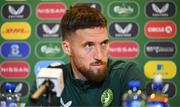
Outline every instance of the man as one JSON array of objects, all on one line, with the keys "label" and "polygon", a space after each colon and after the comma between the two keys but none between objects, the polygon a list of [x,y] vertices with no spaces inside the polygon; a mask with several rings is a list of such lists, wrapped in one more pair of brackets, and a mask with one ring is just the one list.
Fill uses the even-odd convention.
[{"label": "man", "polygon": [[[63,39],[62,43],[62,47],[64,51],[69,57],[70,63],[62,66],[64,77],[64,82],[65,86],[60,98],[52,97],[52,105],[57,106],[117,106],[121,106],[122,100],[122,96],[128,89],[128,82],[131,80],[140,80],[143,84],[144,80],[143,72],[140,71],[135,63],[127,63],[123,61],[117,60],[116,61],[108,58],[108,50],[109,40],[108,35],[107,22],[104,16],[100,12],[95,9],[85,6],[75,6],[65,12],[66,13],[61,21],[62,39]],[[31,105],[36,105],[40,104],[42,105],[46,105],[46,98],[38,99],[40,100],[30,104]]]}]

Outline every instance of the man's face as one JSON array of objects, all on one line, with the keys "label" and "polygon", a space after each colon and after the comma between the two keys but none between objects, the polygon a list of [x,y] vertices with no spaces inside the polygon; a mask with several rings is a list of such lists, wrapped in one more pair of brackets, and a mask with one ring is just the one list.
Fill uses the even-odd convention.
[{"label": "man's face", "polygon": [[109,46],[108,35],[107,28],[92,28],[90,29],[81,29],[76,31],[74,35],[72,35],[69,41],[69,54],[75,78],[85,80],[89,80],[95,83],[98,83],[102,81],[105,77],[107,73],[108,46]]}]

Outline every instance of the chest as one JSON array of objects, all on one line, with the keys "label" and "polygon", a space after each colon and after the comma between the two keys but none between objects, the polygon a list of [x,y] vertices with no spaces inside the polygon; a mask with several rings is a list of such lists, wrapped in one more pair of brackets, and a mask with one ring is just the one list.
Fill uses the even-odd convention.
[{"label": "chest", "polygon": [[62,93],[60,100],[61,105],[78,106],[97,106],[112,105],[110,106],[120,105],[121,103],[121,93],[119,88],[117,88],[117,85],[115,86],[110,82],[104,84],[99,87],[95,88],[88,88],[84,89],[68,82],[68,83],[65,84],[65,87]]}]

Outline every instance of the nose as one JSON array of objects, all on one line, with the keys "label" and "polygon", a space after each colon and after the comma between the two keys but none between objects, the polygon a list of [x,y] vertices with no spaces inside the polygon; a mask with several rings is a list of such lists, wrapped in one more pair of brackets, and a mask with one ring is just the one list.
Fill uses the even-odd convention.
[{"label": "nose", "polygon": [[96,47],[96,50],[94,54],[94,58],[97,60],[102,60],[103,56],[103,53],[100,47]]}]

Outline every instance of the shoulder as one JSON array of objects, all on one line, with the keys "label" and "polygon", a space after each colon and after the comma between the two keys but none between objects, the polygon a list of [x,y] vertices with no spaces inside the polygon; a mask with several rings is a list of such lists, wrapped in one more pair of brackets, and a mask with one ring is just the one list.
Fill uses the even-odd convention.
[{"label": "shoulder", "polygon": [[121,60],[115,59],[108,59],[108,66],[109,70],[127,70],[131,68],[138,68],[138,65],[134,62],[129,62]]},{"label": "shoulder", "polygon": [[143,81],[144,79],[144,75],[143,70],[140,69],[139,65],[134,62],[123,61],[121,60],[115,59],[117,60],[111,59],[109,59],[108,66],[109,71],[111,76],[116,77],[123,79],[126,79],[127,81],[134,80],[138,80],[142,81],[141,80]]},{"label": "shoulder", "polygon": [[111,78],[115,78],[113,79],[117,78],[124,84],[126,85],[124,85],[128,90],[128,82],[132,80],[137,80],[141,82],[141,87],[144,87],[145,86],[144,82],[145,84],[145,77],[143,71],[144,70],[141,70],[139,65],[137,63],[133,62],[124,61],[116,59],[117,60],[111,59],[109,59],[109,65],[108,63],[109,69],[109,70]]}]

